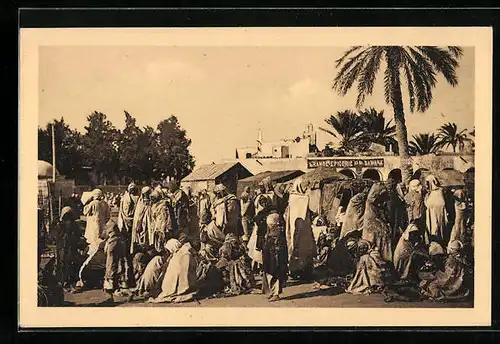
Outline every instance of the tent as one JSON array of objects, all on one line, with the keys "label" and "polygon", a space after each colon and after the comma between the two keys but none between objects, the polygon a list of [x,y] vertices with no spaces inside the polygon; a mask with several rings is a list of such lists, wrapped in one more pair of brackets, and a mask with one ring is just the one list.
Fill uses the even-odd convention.
[{"label": "tent", "polygon": [[249,177],[238,181],[237,192],[237,196],[240,196],[244,189],[244,188],[248,186],[252,189],[256,189],[261,181],[268,177],[275,183],[279,184],[288,182],[304,174],[301,170],[287,170],[285,171],[268,171],[260,173],[254,176]]},{"label": "tent", "polygon": [[335,181],[353,179],[345,175],[335,171],[333,169],[326,167],[319,167],[312,171],[307,173],[300,177],[301,179],[301,184],[302,188],[307,189],[307,188],[312,189],[317,189],[322,188],[323,184],[329,183]]},{"label": "tent", "polygon": [[339,208],[341,205],[345,209],[351,197],[369,187],[376,182],[370,179],[354,179],[334,171],[330,168],[326,167],[320,167],[311,172],[305,174],[295,180],[300,180],[301,186],[305,190],[309,197],[309,207],[312,212],[321,216],[325,219],[328,224],[333,224]]}]

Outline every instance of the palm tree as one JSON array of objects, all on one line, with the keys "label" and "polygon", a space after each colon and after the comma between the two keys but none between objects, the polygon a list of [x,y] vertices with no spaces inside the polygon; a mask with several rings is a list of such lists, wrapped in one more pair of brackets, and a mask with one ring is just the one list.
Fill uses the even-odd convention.
[{"label": "palm tree", "polygon": [[454,123],[448,123],[441,126],[438,130],[438,135],[439,141],[438,143],[439,147],[447,147],[451,146],[455,154],[456,150],[457,145],[461,151],[463,150],[466,142],[470,141],[466,133],[466,129],[459,131],[457,125]]},{"label": "palm tree", "polygon": [[403,181],[407,183],[410,178],[412,170],[411,163],[409,159],[409,152],[402,92],[402,74],[406,82],[409,98],[409,110],[413,113],[415,109],[420,112],[425,112],[429,107],[433,98],[432,91],[436,84],[436,74],[442,74],[450,85],[455,86],[459,83],[455,69],[459,66],[458,59],[464,54],[461,48],[453,46],[441,47],[427,46],[354,46],[344,52],[341,58],[336,61],[336,67],[340,69],[334,80],[332,88],[342,96],[346,95],[357,80],[357,107],[361,107],[367,96],[372,94],[375,81],[383,59],[385,63],[384,80],[385,98],[386,104],[391,104],[393,108]]},{"label": "palm tree", "polygon": [[360,111],[360,116],[364,124],[364,130],[368,141],[382,145],[384,145],[386,148],[391,145],[395,142],[394,136],[396,132],[396,128],[395,125],[391,125],[392,120],[390,120],[386,123],[384,115],[384,111],[380,111],[380,112],[373,108]]},{"label": "palm tree", "polygon": [[340,145],[340,149],[350,152],[358,151],[364,149],[359,146],[364,145],[364,123],[359,115],[349,110],[340,111],[324,120],[332,129],[328,129],[320,127],[321,130],[331,135],[339,140]]},{"label": "palm tree", "polygon": [[413,135],[413,140],[409,144],[409,151],[410,155],[422,155],[436,153],[439,148],[438,137],[433,134],[426,133],[424,134]]}]

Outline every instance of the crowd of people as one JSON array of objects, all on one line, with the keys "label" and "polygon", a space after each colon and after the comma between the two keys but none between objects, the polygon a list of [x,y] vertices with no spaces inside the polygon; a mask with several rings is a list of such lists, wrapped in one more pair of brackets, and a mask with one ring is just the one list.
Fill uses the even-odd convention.
[{"label": "crowd of people", "polygon": [[[49,292],[49,282],[63,291],[77,293],[90,288],[103,288],[109,296],[109,302],[115,302],[117,296],[154,303],[191,301],[205,297],[222,297],[248,293],[265,294],[270,302],[279,301],[287,284],[292,281],[314,281],[314,287],[321,289],[337,286],[352,294],[384,293],[386,301],[401,300],[455,300],[469,297],[472,290],[473,242],[472,238],[473,222],[472,202],[463,189],[445,190],[436,177],[429,175],[424,186],[418,179],[411,180],[408,187],[391,179],[386,182],[377,182],[351,197],[345,209],[340,206],[336,223],[329,224],[310,209],[310,198],[299,177],[290,185],[276,184],[269,178],[264,179],[254,191],[248,186],[238,198],[219,183],[210,193],[205,189],[196,195],[183,191],[176,182],[159,183],[139,189],[133,182],[119,199],[117,219],[112,218],[109,204],[101,190],[95,189],[85,204],[72,203],[62,209],[56,232],[56,256],[49,266],[55,273],[41,272],[40,279],[45,301],[54,288]],[[84,233],[76,221],[81,213],[86,219]],[[314,227],[326,228],[316,236]],[[259,276],[263,284],[258,288]]]}]

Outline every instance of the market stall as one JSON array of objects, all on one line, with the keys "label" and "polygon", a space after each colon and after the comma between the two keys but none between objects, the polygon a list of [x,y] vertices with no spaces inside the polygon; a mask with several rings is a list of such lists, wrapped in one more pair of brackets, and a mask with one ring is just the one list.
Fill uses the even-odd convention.
[{"label": "market stall", "polygon": [[300,170],[287,170],[283,171],[268,171],[260,173],[254,176],[249,177],[238,181],[237,194],[238,198],[246,187],[250,187],[250,189],[255,190],[258,186],[261,181],[268,177],[270,178],[273,183],[278,184],[284,184],[304,174],[304,172]]}]

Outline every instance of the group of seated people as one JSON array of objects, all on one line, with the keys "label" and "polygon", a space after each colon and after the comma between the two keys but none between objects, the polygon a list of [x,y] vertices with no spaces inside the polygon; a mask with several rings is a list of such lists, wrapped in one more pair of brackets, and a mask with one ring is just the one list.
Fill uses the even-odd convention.
[{"label": "group of seated people", "polygon": [[[470,244],[462,232],[459,238],[450,238],[446,246],[435,230],[431,233],[422,218],[410,218],[403,233],[394,239],[385,210],[390,188],[382,183],[375,183],[369,189],[351,198],[342,222],[331,226],[314,241],[311,224],[318,222],[308,210],[300,226],[294,217],[301,197],[307,198],[304,192],[287,189],[277,191],[267,182],[260,185],[258,194],[251,197],[252,191],[247,188],[240,199],[229,193],[223,185],[216,185],[213,198],[204,192],[197,196],[196,205],[197,230],[180,230],[163,233],[162,240],[157,240],[153,230],[152,239],[145,242],[125,236],[122,225],[108,218],[104,228],[105,236],[90,253],[81,229],[75,221],[76,217],[71,207],[63,208],[58,226],[57,252],[54,267],[58,279],[64,287],[78,281],[81,287],[72,290],[78,292],[83,288],[104,287],[113,302],[117,296],[126,298],[130,301],[138,299],[153,303],[190,301],[205,297],[239,295],[245,293],[266,293],[270,301],[277,301],[290,277],[316,281],[315,285],[324,288],[340,280],[347,293],[356,294],[384,292],[387,300],[419,300],[424,297],[439,300],[461,299],[469,295],[471,286],[467,284],[472,258],[466,254]],[[310,267],[309,274],[293,274],[299,267]],[[173,203],[166,193],[156,192],[154,196]],[[257,274],[262,274],[262,289],[257,289]],[[253,212],[248,212],[243,200],[253,205]],[[149,230],[156,228],[153,220]],[[358,216],[352,212],[357,209]]]},{"label": "group of seated people", "polygon": [[[396,234],[392,228],[390,218],[392,208],[387,208],[391,188],[379,183],[353,197],[350,201],[342,221],[331,229],[319,235],[318,242],[318,254],[316,262],[317,282],[318,287],[325,287],[329,284],[342,283],[347,293],[356,294],[369,294],[375,292],[383,292],[387,301],[401,300],[407,301],[425,298],[436,300],[463,300],[469,296],[473,287],[473,245],[472,236],[473,224],[466,218],[462,211],[466,208],[463,190],[453,191],[454,195],[461,196],[453,198],[456,210],[453,221],[449,221],[442,189],[435,177],[430,176],[427,194],[416,197],[410,192],[422,192],[418,179],[410,181],[410,191],[400,198],[413,201],[400,203],[408,210],[407,215],[396,222]],[[432,197],[440,198],[439,207],[433,207]],[[436,212],[444,216],[440,220],[436,220]],[[346,277],[341,281],[333,277]]]}]

